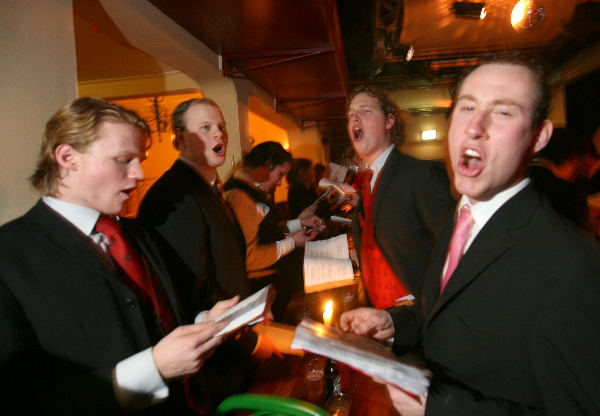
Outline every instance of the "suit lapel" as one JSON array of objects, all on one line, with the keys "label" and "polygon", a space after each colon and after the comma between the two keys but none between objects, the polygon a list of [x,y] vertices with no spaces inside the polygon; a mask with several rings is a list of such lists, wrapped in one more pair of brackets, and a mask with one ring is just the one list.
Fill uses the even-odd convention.
[{"label": "suit lapel", "polygon": [[153,273],[158,279],[162,285],[164,290],[167,295],[172,310],[175,314],[176,322],[183,322],[181,310],[179,308],[179,304],[176,298],[176,292],[166,264],[162,261],[162,257],[153,241],[137,224],[134,220],[123,218],[121,222],[124,231],[128,239],[134,246],[145,258],[149,265],[148,273]]},{"label": "suit lapel", "polygon": [[390,153],[386,161],[379,174],[379,178],[376,183],[375,194],[375,199],[373,209],[373,223],[376,224],[377,222],[379,212],[384,202],[385,195],[388,187],[389,186],[400,161],[399,157],[400,153],[395,146]]},{"label": "suit lapel", "polygon": [[444,231],[443,244],[436,253],[429,278],[429,284],[426,290],[426,318],[428,323],[432,321],[439,312],[458,295],[476,278],[483,278],[482,272],[493,263],[504,253],[516,244],[511,232],[515,229],[525,227],[529,222],[535,208],[540,202],[539,196],[532,190],[530,185],[520,192],[502,206],[490,219],[479,233],[460,261],[455,271],[451,277],[443,293],[438,297],[441,273],[445,260],[447,248],[450,240],[453,224],[448,224]]},{"label": "suit lapel", "polygon": [[58,250],[63,253],[68,262],[75,262],[88,269],[107,275],[111,275],[111,270],[109,265],[94,246],[89,237],[83,234],[65,219],[40,200],[24,217],[34,229],[38,229],[42,240],[52,245],[54,249]]}]

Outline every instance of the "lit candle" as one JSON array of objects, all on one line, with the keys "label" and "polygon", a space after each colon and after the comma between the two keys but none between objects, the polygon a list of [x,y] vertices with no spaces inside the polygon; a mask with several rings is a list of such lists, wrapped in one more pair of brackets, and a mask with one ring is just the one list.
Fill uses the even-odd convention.
[{"label": "lit candle", "polygon": [[323,321],[325,325],[331,325],[333,312],[333,302],[332,300],[328,300],[325,304],[323,316]]}]

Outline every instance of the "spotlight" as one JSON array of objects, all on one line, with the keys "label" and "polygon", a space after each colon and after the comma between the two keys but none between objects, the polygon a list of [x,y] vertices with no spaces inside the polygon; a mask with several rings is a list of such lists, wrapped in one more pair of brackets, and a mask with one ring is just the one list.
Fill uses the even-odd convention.
[{"label": "spotlight", "polygon": [[455,1],[451,8],[452,12],[458,17],[470,18],[479,19],[484,19],[486,15],[485,2],[473,2],[459,1]]},{"label": "spotlight", "polygon": [[414,53],[414,49],[413,45],[398,44],[392,48],[390,49],[391,56],[401,58],[408,62],[409,61],[413,58]]},{"label": "spotlight", "polygon": [[514,7],[511,14],[511,24],[516,32],[530,32],[539,28],[543,21],[545,16],[545,8],[538,0],[520,0]]}]

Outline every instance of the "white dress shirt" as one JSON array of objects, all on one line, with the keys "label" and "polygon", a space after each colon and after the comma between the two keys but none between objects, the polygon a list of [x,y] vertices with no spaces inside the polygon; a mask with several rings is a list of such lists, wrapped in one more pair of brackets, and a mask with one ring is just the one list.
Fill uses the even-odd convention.
[{"label": "white dress shirt", "polygon": [[[530,178],[525,178],[511,187],[504,190],[498,193],[488,201],[483,201],[472,204],[466,196],[462,195],[457,207],[456,212],[458,214],[460,208],[465,205],[469,206],[473,220],[473,225],[468,239],[463,250],[463,254],[466,252],[478,234],[489,220],[501,206],[513,197],[530,183]],[[448,262],[448,255],[447,253],[445,264],[441,276],[444,276]]]},{"label": "white dress shirt", "polygon": [[[127,409],[135,410],[166,399],[169,395],[169,388],[164,382],[155,364],[152,354],[152,346],[119,362],[113,371],[113,385],[117,399],[122,406]],[[93,232],[100,213],[90,208],[67,202],[48,196],[43,196],[42,201],[72,224],[106,252],[107,248],[105,237],[100,233]]]},{"label": "white dress shirt", "polygon": [[378,177],[379,173],[383,167],[395,145],[392,144],[382,152],[372,165],[366,167],[373,171],[373,175],[370,182],[371,192],[372,192]]}]

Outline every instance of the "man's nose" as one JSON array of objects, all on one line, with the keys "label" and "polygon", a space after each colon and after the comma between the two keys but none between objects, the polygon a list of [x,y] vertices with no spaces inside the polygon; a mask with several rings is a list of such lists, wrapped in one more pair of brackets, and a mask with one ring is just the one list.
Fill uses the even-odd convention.
[{"label": "man's nose", "polygon": [[468,123],[466,127],[466,132],[470,138],[479,138],[483,137],[486,133],[486,129],[487,125],[488,117],[487,113],[480,111],[475,111]]},{"label": "man's nose", "polygon": [[141,163],[138,159],[131,160],[129,172],[129,177],[133,178],[139,181],[144,179],[144,172]]}]

